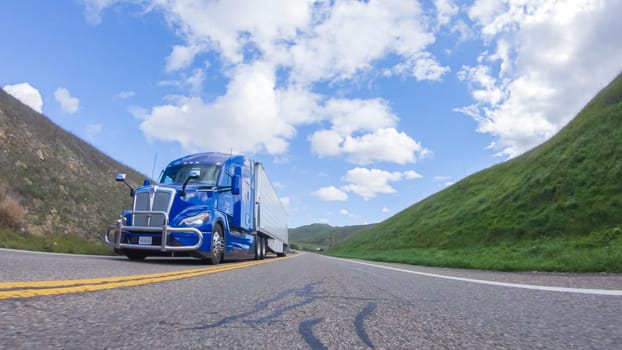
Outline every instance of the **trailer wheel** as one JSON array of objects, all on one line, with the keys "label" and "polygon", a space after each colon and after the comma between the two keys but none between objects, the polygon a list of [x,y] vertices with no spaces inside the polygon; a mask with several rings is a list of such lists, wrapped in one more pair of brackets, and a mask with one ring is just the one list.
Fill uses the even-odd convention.
[{"label": "trailer wheel", "polygon": [[286,252],[287,246],[285,245],[283,245],[283,252],[281,253],[277,253],[277,257],[284,257],[286,256]]},{"label": "trailer wheel", "polygon": [[224,238],[221,226],[217,224],[215,225],[212,233],[211,250],[210,257],[208,260],[209,264],[216,265],[223,261],[224,257],[224,247],[225,245]]}]

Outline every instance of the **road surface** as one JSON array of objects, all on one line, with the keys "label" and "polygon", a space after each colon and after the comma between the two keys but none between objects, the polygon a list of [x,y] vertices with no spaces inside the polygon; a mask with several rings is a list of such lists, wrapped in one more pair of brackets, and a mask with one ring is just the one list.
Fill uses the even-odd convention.
[{"label": "road surface", "polygon": [[285,258],[271,258],[258,265],[251,261],[205,266],[193,260],[165,259],[130,262],[121,257],[76,256],[0,250],[0,349],[266,349],[495,349],[499,348],[560,349],[622,349],[622,274],[588,274],[504,273],[436,268],[342,260],[313,254],[298,254]]}]

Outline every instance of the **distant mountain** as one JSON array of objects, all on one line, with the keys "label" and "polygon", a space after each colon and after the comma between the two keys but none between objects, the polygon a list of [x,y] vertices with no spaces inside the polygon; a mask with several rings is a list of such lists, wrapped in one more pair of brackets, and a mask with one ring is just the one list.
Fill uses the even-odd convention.
[{"label": "distant mountain", "polygon": [[[398,260],[418,262],[418,257],[426,248],[450,251],[456,257],[467,249],[478,250],[481,256],[496,254],[512,254],[516,247],[527,241],[535,243],[525,247],[525,259],[529,255],[546,258],[546,254],[555,255],[585,248],[585,254],[567,257],[569,264],[581,259],[608,260],[608,270],[622,269],[622,232],[622,74],[604,89],[565,127],[554,137],[540,146],[516,158],[477,173],[410,207],[376,226],[350,238],[333,252],[349,256],[376,256],[383,258],[401,256]],[[535,245],[545,241],[560,245],[557,251],[549,245],[550,253]],[[491,248],[506,244],[506,249],[493,252]],[[565,263],[561,260],[557,266],[563,268]]]},{"label": "distant mountain", "polygon": [[325,248],[330,247],[342,242],[351,236],[356,234],[366,229],[372,228],[375,224],[365,225],[359,225],[339,227],[334,227],[328,224],[314,223],[316,224],[307,225],[289,229],[289,242],[310,248],[314,246]]},{"label": "distant mountain", "polygon": [[0,229],[43,235],[56,234],[69,234],[89,239],[98,239],[108,225],[116,219],[120,210],[130,206],[129,190],[125,186],[114,181],[114,173],[123,172],[128,174],[129,181],[135,185],[141,184],[144,176],[126,166],[115,161],[92,146],[66,131],[4,91],[0,88]]}]

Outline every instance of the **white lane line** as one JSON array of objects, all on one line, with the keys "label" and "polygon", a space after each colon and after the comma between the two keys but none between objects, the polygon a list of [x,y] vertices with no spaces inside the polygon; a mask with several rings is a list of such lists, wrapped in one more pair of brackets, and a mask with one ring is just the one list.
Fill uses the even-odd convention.
[{"label": "white lane line", "polygon": [[527,289],[536,290],[569,293],[574,293],[598,295],[622,296],[622,290],[591,289],[585,288],[578,288],[556,287],[535,285],[514,283],[500,282],[466,278],[458,277],[436,274],[421,272],[375,264],[346,259],[330,257],[331,258],[357,264],[379,268],[424,276],[458,281],[483,284],[488,285],[506,287]]},{"label": "white lane line", "polygon": [[5,248],[0,248],[0,252],[3,251],[15,253],[31,254],[44,255],[66,256],[77,257],[90,257],[113,258],[117,258],[120,256],[104,255],[89,255],[81,254],[65,253],[51,252],[39,251],[25,250]]}]

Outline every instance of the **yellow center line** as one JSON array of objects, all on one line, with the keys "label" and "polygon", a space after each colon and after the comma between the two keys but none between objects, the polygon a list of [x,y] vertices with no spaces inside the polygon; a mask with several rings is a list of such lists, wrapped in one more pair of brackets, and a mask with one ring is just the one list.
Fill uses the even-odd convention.
[{"label": "yellow center line", "polygon": [[171,272],[124,276],[88,279],[45,281],[13,282],[0,282],[0,299],[19,298],[27,298],[31,297],[97,291],[125,287],[129,287],[161,282],[170,281],[193,277],[253,266],[276,261],[280,261],[283,259],[271,259],[267,260],[247,262],[228,265],[223,265],[216,267],[193,269]]}]

